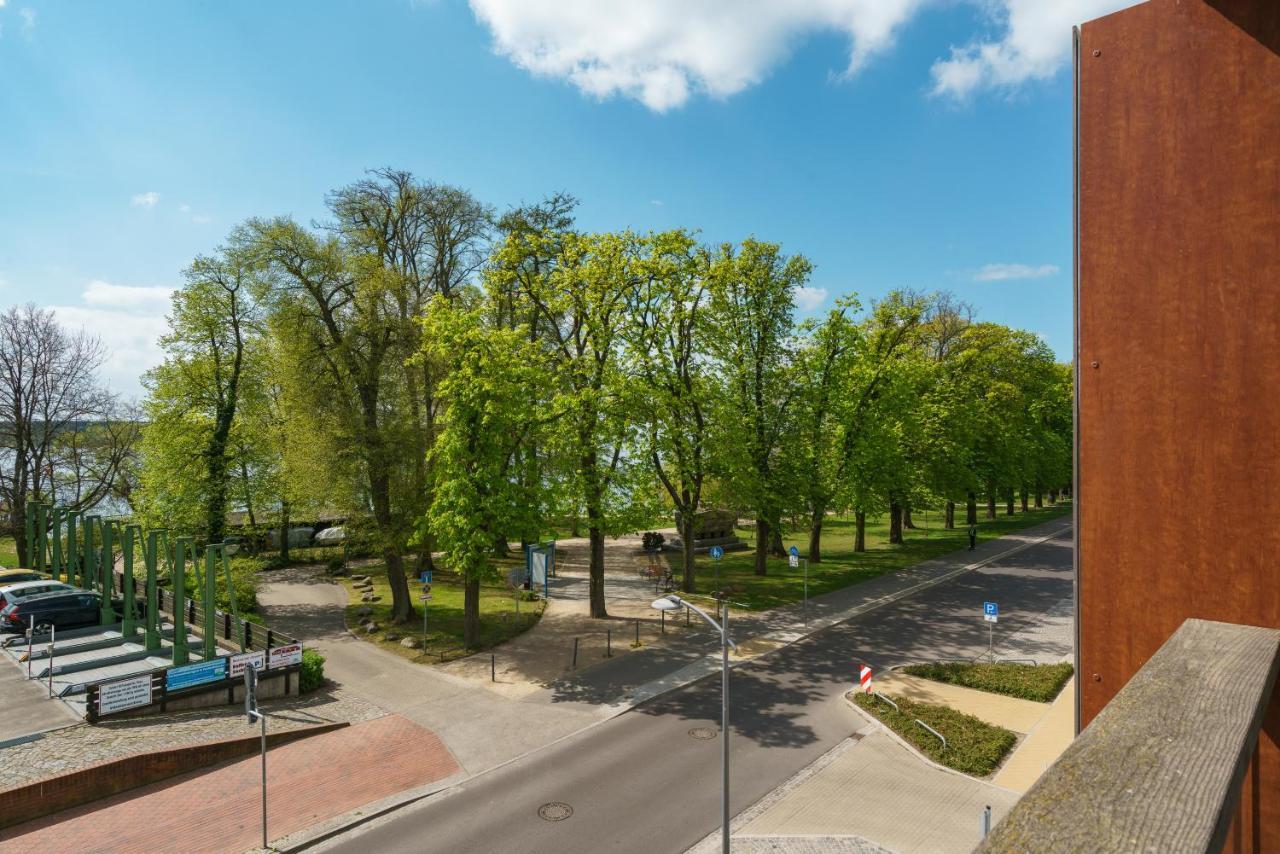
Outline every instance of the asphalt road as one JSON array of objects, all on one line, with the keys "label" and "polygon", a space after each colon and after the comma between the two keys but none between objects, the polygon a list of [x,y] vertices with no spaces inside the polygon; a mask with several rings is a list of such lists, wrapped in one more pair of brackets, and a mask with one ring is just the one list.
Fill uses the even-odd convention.
[{"label": "asphalt road", "polygon": [[[689,730],[705,726],[718,731],[720,698],[718,675],[665,695],[555,745],[334,840],[325,850],[360,852],[548,852],[682,852],[718,826],[720,793],[719,736],[700,741]],[[987,647],[987,625],[980,616],[984,599],[1000,602],[999,634],[1013,634],[1072,592],[1070,531],[906,599],[833,627],[732,670],[732,810],[736,815],[863,725],[841,698],[855,682],[858,663],[868,662],[876,669],[911,661],[979,655]],[[541,819],[538,808],[552,801],[570,805],[573,815],[559,822]]]}]

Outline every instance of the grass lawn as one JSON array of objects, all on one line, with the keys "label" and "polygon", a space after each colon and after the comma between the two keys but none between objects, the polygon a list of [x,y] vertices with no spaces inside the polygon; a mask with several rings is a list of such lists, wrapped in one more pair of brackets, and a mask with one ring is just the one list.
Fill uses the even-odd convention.
[{"label": "grass lawn", "polygon": [[[855,524],[852,518],[829,516],[824,524],[822,543],[823,562],[808,566],[809,596],[814,596],[874,578],[889,572],[968,547],[963,506],[956,508],[960,527],[950,531],[943,528],[943,514],[935,511],[913,513],[917,528],[904,531],[905,544],[891,546],[888,542],[888,514],[866,517],[866,552],[853,552]],[[718,562],[699,555],[696,567],[696,591],[709,594],[719,588],[728,589],[731,600],[753,610],[767,609],[803,600],[803,567],[790,568],[786,558],[769,558],[765,577],[754,575],[754,549],[728,553]],[[1071,503],[1061,502],[1054,506],[1006,516],[1001,505],[996,520],[979,520],[979,543],[1024,528],[1069,515]],[[808,551],[808,530],[795,530],[783,536],[785,547],[798,546],[802,558]],[[754,545],[754,530],[738,529],[737,534]],[[679,555],[671,555],[671,562],[678,573]],[[980,518],[986,509],[979,507]]]},{"label": "grass lawn", "polygon": [[18,568],[18,559],[16,543],[13,537],[0,537],[0,566],[7,568]]},{"label": "grass lawn", "polygon": [[1012,663],[946,663],[916,664],[902,668],[903,672],[940,682],[1041,702],[1051,702],[1075,672],[1071,663],[1035,665]]},{"label": "grass lawn", "polygon": [[[411,660],[432,663],[450,660],[497,645],[528,629],[540,618],[543,605],[539,602],[520,601],[517,619],[515,601],[505,586],[482,586],[480,604],[480,646],[470,651],[462,649],[464,588],[457,576],[436,569],[433,577],[432,600],[427,603],[420,602],[421,584],[411,579],[410,588],[419,617],[411,624],[396,626],[390,622],[391,596],[384,565],[378,564],[353,570],[353,574],[366,574],[371,577],[375,595],[381,597],[379,602],[364,603],[350,578],[339,579],[348,591],[349,603],[346,612],[346,625],[358,636]],[[426,646],[420,650],[401,646],[403,637],[423,638],[421,607],[428,604]],[[355,613],[364,606],[373,609],[370,617],[382,627],[378,633],[366,634],[360,625],[368,618],[358,618]],[[388,634],[399,635],[393,641]]]},{"label": "grass lawn", "polygon": [[[1011,731],[988,724],[975,717],[938,705],[910,701],[903,698],[893,697],[897,710],[876,696],[860,692],[853,692],[848,696],[861,708],[870,713],[927,756],[941,764],[964,773],[985,777],[995,770],[1016,741],[1016,735]],[[915,722],[918,718],[947,738],[947,747],[935,736]]]}]

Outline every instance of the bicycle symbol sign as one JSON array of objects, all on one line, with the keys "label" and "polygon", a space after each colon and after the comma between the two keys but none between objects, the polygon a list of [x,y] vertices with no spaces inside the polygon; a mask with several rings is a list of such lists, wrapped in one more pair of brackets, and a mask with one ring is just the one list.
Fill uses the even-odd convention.
[{"label": "bicycle symbol sign", "polygon": [[711,547],[709,552],[712,559],[717,560],[721,559],[723,557],[724,551],[722,547],[718,545]]}]

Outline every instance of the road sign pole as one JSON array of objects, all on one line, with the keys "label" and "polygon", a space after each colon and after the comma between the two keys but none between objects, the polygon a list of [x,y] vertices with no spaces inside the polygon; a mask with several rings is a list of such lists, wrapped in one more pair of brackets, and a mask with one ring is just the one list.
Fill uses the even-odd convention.
[{"label": "road sign pole", "polygon": [[804,580],[803,585],[804,591],[803,595],[804,599],[803,610],[805,623],[808,624],[808,607],[807,603],[808,599],[807,584],[807,580],[808,558],[803,559],[803,566]]}]

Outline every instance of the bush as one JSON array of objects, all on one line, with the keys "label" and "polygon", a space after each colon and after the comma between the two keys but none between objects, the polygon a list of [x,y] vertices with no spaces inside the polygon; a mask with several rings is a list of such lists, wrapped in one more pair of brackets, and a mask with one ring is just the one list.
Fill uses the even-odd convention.
[{"label": "bush", "polygon": [[914,665],[903,668],[903,672],[932,680],[1039,702],[1051,702],[1074,673],[1073,665],[1068,663],[1037,665],[1013,663],[967,663],[955,662]]},{"label": "bush", "polygon": [[299,689],[301,693],[308,693],[322,686],[325,680],[324,673],[325,658],[316,651],[309,649],[304,649],[302,658],[299,682]]},{"label": "bush", "polygon": [[[944,706],[916,702],[898,697],[891,698],[898,706],[898,710],[873,695],[854,691],[852,698],[856,705],[870,713],[923,753],[938,763],[962,772],[979,776],[987,776],[997,767],[1016,741],[1016,735],[1011,731],[988,724],[973,716],[964,714]],[[919,718],[947,738],[945,750],[938,738],[916,723]]]},{"label": "bush", "polygon": [[336,556],[328,559],[326,566],[328,573],[332,575],[340,575],[344,573],[345,569],[345,562],[343,558]]},{"label": "bush", "polygon": [[657,550],[661,548],[665,542],[665,538],[662,533],[649,531],[651,532],[644,532],[642,536],[642,545],[645,550]]}]

